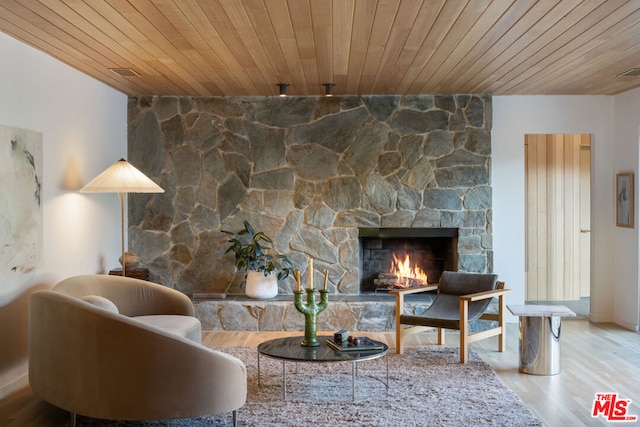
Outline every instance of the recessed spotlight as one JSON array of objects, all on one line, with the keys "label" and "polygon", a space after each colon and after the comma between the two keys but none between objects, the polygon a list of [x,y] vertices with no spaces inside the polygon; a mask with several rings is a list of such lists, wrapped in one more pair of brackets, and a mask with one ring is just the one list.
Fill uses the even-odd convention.
[{"label": "recessed spotlight", "polygon": [[278,83],[277,86],[279,86],[279,96],[284,97],[286,97],[287,96],[286,89],[289,84],[285,83]]},{"label": "recessed spotlight", "polygon": [[325,86],[325,96],[329,97],[332,96],[333,96],[333,88],[335,85],[335,83],[323,83],[323,86]]}]

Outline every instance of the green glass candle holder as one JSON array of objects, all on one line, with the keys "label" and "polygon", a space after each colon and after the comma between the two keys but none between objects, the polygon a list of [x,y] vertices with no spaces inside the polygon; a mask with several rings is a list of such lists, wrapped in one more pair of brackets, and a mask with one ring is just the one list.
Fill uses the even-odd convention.
[{"label": "green glass candle holder", "polygon": [[303,301],[303,291],[294,291],[294,303],[297,310],[305,315],[305,335],[301,345],[308,347],[316,347],[320,345],[316,338],[317,326],[317,315],[324,310],[325,310],[328,305],[329,290],[320,290],[320,302],[316,302],[318,290],[312,289],[305,289],[307,297],[306,305]]}]

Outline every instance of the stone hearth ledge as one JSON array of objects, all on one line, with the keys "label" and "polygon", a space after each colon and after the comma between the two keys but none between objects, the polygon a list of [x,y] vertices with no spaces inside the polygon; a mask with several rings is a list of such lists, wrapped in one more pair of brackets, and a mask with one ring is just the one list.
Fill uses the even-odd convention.
[{"label": "stone hearth ledge", "polygon": [[[273,299],[259,300],[238,296],[233,296],[222,299],[193,299],[197,318],[201,321],[203,330],[236,331],[304,331],[304,316],[296,310],[293,304],[293,295],[280,295]],[[395,296],[386,294],[348,295],[331,294],[328,308],[318,315],[317,329],[321,331],[334,331],[342,329],[353,331],[395,331]],[[431,304],[435,295],[426,294],[422,295],[409,295],[405,297],[405,304],[413,314],[420,314]],[[478,321],[476,329],[484,329],[483,324],[488,325],[488,321]],[[490,310],[497,312],[497,303],[493,301]]]}]

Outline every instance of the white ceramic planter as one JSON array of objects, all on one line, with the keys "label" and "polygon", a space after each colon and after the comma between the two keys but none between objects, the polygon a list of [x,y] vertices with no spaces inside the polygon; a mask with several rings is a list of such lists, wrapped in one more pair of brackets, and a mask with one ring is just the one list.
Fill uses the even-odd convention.
[{"label": "white ceramic planter", "polygon": [[249,298],[264,299],[268,299],[276,297],[278,294],[278,289],[277,274],[271,273],[265,277],[263,272],[254,272],[252,271],[247,273],[245,293]]}]

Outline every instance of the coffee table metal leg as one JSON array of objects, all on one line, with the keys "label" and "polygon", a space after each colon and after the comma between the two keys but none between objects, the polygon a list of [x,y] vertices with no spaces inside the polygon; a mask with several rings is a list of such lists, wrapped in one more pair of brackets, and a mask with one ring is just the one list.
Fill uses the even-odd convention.
[{"label": "coffee table metal leg", "polygon": [[258,385],[261,386],[260,366],[260,353],[258,352],[257,364],[258,374]]},{"label": "coffee table metal leg", "polygon": [[357,362],[353,362],[352,365],[352,401],[356,402],[355,401],[355,386],[356,376],[357,366]]},{"label": "coffee table metal leg", "polygon": [[[359,374],[358,373],[358,362],[352,362],[352,401],[356,402],[355,401],[356,389],[356,378]],[[386,362],[386,382],[382,382],[382,380],[377,380],[385,385],[386,393],[388,396],[389,388],[389,359],[388,354],[385,356]]]},{"label": "coffee table metal leg", "polygon": [[283,386],[282,384],[283,400],[287,401],[286,400],[286,366],[285,361],[282,362],[283,368]]},{"label": "coffee table metal leg", "polygon": [[385,357],[386,359],[386,385],[385,383],[386,389],[386,393],[388,396],[389,388],[389,364],[388,357],[389,359],[388,352]]}]

